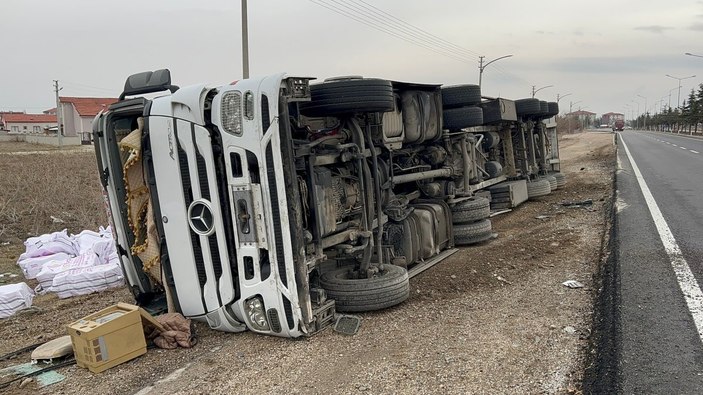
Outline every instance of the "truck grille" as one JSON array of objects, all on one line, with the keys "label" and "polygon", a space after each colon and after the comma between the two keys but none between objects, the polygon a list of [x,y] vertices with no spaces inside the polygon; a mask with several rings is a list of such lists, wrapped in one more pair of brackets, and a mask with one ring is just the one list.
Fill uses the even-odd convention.
[{"label": "truck grille", "polygon": [[278,272],[280,279],[284,286],[288,287],[285,259],[283,244],[283,236],[280,218],[281,217],[280,212],[279,202],[273,157],[272,146],[270,141],[266,148],[266,171],[268,180],[272,210],[274,230],[275,249]]},{"label": "truck grille", "polygon": [[[195,168],[194,169],[188,159],[189,155],[193,155],[192,149],[186,150],[179,142],[177,146],[179,167],[186,211],[195,200],[194,187],[199,193],[200,197],[214,204],[218,201],[211,193],[210,188],[212,182],[216,182],[219,207],[222,216],[223,230],[216,226],[214,231],[204,243],[202,237],[189,227],[190,241],[194,255],[193,259],[197,273],[199,286],[204,289],[208,279],[206,267],[210,265],[218,284],[223,273],[223,263],[220,253],[223,248],[230,261],[228,265],[232,274],[232,286],[235,291],[235,297],[239,294],[238,290],[236,254],[233,238],[227,228],[232,228],[232,220],[227,187],[220,188],[219,185],[227,186],[226,176],[220,168],[223,164],[218,167],[217,161],[223,159],[216,156],[219,150],[213,149],[213,162],[208,161],[197,144],[193,144]],[[227,245],[221,245],[218,241],[218,232],[222,232]],[[208,176],[208,170],[217,177],[216,181],[210,180]],[[197,186],[192,181],[194,175],[198,179]],[[222,296],[218,293],[218,300],[223,304]],[[192,139],[195,140],[195,132],[191,130]]]}]

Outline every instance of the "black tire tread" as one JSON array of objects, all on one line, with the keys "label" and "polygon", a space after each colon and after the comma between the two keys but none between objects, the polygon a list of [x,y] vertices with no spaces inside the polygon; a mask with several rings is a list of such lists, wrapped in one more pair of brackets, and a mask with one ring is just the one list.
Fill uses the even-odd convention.
[{"label": "black tire tread", "polygon": [[467,84],[463,85],[448,86],[441,89],[443,106],[445,109],[449,109],[475,105],[481,103],[481,95],[480,86]]},{"label": "black tire tread", "polygon": [[452,224],[458,224],[469,223],[481,220],[490,217],[490,203],[488,199],[481,197],[472,197],[472,198],[459,202],[451,209],[452,213]]},{"label": "black tire tread", "polygon": [[450,130],[456,130],[471,127],[483,125],[483,112],[481,108],[477,107],[460,107],[462,108],[449,109],[443,111],[443,120],[444,128]]}]

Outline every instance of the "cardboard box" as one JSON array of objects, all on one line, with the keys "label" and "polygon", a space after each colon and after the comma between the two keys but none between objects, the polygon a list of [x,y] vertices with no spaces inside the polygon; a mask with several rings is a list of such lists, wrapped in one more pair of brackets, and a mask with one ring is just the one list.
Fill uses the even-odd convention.
[{"label": "cardboard box", "polygon": [[88,368],[91,372],[98,373],[146,353],[146,340],[144,334],[144,326],[154,326],[163,330],[160,324],[156,321],[145,311],[137,306],[124,303],[119,303],[85,317],[68,325],[68,330],[78,366]]}]

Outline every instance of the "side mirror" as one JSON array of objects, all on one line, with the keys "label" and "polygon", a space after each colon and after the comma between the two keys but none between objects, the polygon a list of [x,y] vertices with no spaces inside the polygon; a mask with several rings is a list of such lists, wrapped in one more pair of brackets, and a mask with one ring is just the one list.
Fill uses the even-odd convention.
[{"label": "side mirror", "polygon": [[123,91],[119,97],[119,100],[123,100],[127,96],[164,91],[165,90],[171,91],[172,93],[179,89],[177,86],[171,85],[170,71],[167,69],[160,69],[162,70],[150,71],[134,74],[127,78]]}]

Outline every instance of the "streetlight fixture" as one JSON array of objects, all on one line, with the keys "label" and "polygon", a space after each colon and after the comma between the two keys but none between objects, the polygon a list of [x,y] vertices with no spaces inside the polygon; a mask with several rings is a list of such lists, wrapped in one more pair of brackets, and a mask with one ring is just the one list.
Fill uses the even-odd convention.
[{"label": "streetlight fixture", "polygon": [[647,102],[647,98],[638,94],[637,95],[637,96],[642,98],[645,99],[645,103],[644,110],[645,110],[644,115],[644,124],[643,126],[646,131],[647,125],[646,126],[647,115],[647,111],[648,107]]},{"label": "streetlight fixture", "polygon": [[678,80],[679,83],[678,88],[678,102],[677,106],[680,110],[680,98],[681,82],[682,80],[696,77],[696,75],[692,75],[687,77],[680,77],[682,78],[672,76],[668,74],[666,74],[667,77]]},{"label": "streetlight fixture", "polygon": [[507,55],[505,55],[492,60],[484,64],[483,62],[485,57],[486,56],[479,56],[479,71],[480,69],[479,78],[479,88],[481,87],[482,81],[482,75],[485,68],[492,63],[502,59],[508,58],[514,56],[511,54]]},{"label": "streetlight fixture", "polygon": [[696,57],[703,58],[703,55],[694,54],[692,53],[686,52],[685,55],[692,56],[692,57]]},{"label": "streetlight fixture", "polygon": [[553,87],[553,85],[549,85],[536,89],[534,88],[537,86],[533,85],[532,88],[532,98],[534,98],[536,93],[541,90],[544,89],[548,88]]},{"label": "streetlight fixture", "polygon": [[559,101],[565,97],[572,95],[572,93],[570,93],[563,95],[557,94],[556,98],[556,102],[559,103]]}]

